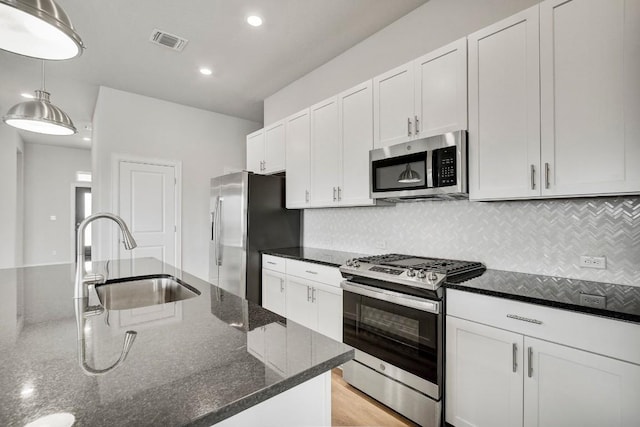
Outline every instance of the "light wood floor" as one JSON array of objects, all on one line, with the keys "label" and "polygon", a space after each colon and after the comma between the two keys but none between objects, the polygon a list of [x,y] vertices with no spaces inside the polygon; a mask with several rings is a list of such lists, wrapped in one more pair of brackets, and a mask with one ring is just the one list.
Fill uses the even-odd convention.
[{"label": "light wood floor", "polygon": [[341,370],[337,369],[332,369],[332,426],[367,426],[402,427],[409,426],[413,427],[418,426],[390,409],[382,405],[365,394],[352,387],[343,380]]}]

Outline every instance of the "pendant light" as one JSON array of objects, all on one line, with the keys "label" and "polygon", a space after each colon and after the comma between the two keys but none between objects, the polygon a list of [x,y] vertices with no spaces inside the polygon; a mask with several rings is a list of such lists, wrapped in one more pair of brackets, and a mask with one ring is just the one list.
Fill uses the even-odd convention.
[{"label": "pendant light", "polygon": [[36,95],[35,99],[19,103],[12,107],[2,119],[5,123],[16,128],[38,133],[53,135],[70,135],[78,133],[70,117],[61,109],[50,102],[50,93],[45,90],[45,84],[44,61],[42,61],[42,89],[34,91]]},{"label": "pendant light", "polygon": [[416,183],[421,181],[421,178],[418,172],[412,170],[410,164],[407,164],[405,170],[399,175],[398,180],[399,183]]},{"label": "pendant light", "polygon": [[84,46],[80,37],[76,32],[66,12],[52,0],[0,0],[0,48],[14,53],[30,57],[49,60],[61,60],[73,58],[82,54]]}]

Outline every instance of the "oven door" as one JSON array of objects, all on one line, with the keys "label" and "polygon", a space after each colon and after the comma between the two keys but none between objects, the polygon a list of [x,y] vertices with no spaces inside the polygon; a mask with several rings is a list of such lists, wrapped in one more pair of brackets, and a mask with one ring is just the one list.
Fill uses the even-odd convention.
[{"label": "oven door", "polygon": [[[397,375],[387,369],[383,373],[409,385],[436,399],[440,398],[441,367],[442,323],[439,302],[425,299],[351,282],[347,281],[342,283],[343,293],[343,336],[344,342],[365,353],[358,361],[368,366],[374,364],[377,358],[393,366],[393,371],[398,371]],[[372,369],[378,370],[378,366],[374,365]]]}]

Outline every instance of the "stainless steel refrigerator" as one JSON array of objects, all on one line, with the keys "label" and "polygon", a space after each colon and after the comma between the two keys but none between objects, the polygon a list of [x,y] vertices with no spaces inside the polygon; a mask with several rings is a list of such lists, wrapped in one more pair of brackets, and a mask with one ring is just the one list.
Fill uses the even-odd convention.
[{"label": "stainless steel refrigerator", "polygon": [[290,210],[285,208],[285,178],[280,176],[260,175],[245,171],[216,177],[211,180],[211,207],[210,212],[211,224],[210,247],[210,281],[221,288],[261,305],[261,261],[260,250],[288,247],[300,246],[301,214],[300,210]]}]

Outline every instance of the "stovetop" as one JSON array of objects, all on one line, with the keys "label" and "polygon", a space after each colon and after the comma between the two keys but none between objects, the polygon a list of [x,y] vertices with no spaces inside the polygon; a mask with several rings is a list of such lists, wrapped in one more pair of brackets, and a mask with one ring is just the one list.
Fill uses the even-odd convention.
[{"label": "stovetop", "polygon": [[459,283],[472,277],[476,277],[482,274],[486,269],[482,263],[478,262],[422,257],[399,254],[385,254],[358,258],[349,260],[339,268],[344,277],[354,281],[364,278],[368,279],[366,283],[371,284],[371,279],[375,280],[380,284],[387,282],[409,287],[427,290],[436,290],[443,284],[445,280]]}]

